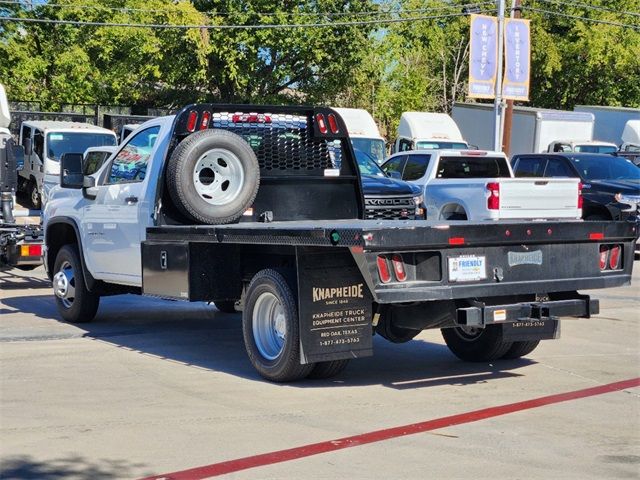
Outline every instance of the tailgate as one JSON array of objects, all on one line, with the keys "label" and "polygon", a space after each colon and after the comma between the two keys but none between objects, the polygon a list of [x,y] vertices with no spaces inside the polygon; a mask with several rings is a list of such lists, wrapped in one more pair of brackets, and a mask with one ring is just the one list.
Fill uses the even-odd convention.
[{"label": "tailgate", "polygon": [[500,218],[506,219],[519,218],[581,218],[581,211],[578,207],[578,188],[579,180],[574,178],[513,178],[513,179],[500,179]]}]

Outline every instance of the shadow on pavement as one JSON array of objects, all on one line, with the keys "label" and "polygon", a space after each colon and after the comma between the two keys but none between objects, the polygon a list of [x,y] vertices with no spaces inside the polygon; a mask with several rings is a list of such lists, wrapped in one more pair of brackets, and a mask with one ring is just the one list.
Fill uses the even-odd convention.
[{"label": "shadow on pavement", "polygon": [[34,276],[31,276],[31,272],[14,269],[8,271],[0,272],[0,290],[11,290],[35,288],[51,288],[51,283],[47,278],[43,278],[40,272],[34,274]]},{"label": "shadow on pavement", "polygon": [[103,460],[98,463],[90,462],[78,455],[74,455],[63,458],[45,461],[38,461],[27,455],[6,457],[0,463],[0,477],[4,480],[28,480],[32,479],[45,480],[55,480],[59,479],[72,480],[99,480],[133,478],[138,475],[132,469],[136,469],[138,473],[146,466],[142,464],[131,464],[124,460]]},{"label": "shadow on pavement", "polygon": [[[102,299],[98,314],[93,322],[77,324],[78,332],[71,337],[84,337],[103,341],[119,347],[197,368],[223,372],[253,380],[262,381],[249,362],[243,344],[240,314],[223,314],[208,304],[175,302],[125,295]],[[482,363],[468,363],[458,360],[444,345],[416,339],[402,345],[392,344],[377,336],[374,340],[374,356],[352,362],[345,372],[329,380],[313,380],[298,382],[293,386],[305,388],[336,386],[384,385],[396,389],[408,389],[430,387],[441,385],[461,385],[483,383],[502,378],[520,376],[515,370],[534,363],[527,359]],[[68,325],[58,319],[53,295],[41,296],[15,297],[1,300],[4,305],[16,310],[33,314],[48,321],[47,332],[52,338],[56,338],[56,330]]]}]

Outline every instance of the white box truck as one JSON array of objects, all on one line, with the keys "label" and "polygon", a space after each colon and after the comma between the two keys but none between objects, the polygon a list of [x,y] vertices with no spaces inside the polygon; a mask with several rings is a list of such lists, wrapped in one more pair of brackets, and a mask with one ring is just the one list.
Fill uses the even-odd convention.
[{"label": "white box truck", "polygon": [[458,149],[468,149],[469,147],[455,121],[448,114],[427,112],[404,112],[401,116],[397,132],[397,137],[394,143],[393,152],[399,152],[413,150]]},{"label": "white box truck", "polygon": [[345,123],[354,149],[364,152],[380,165],[386,160],[386,145],[373,118],[368,111],[363,109],[345,108],[334,108],[341,116]]},{"label": "white box truck", "polygon": [[619,146],[623,143],[622,137],[627,121],[634,120],[640,121],[640,109],[636,108],[601,106],[593,106],[579,105],[574,108],[574,111],[591,113],[594,117],[594,138],[599,140],[613,143]]},{"label": "white box truck", "polygon": [[[594,147],[593,136],[594,115],[587,112],[566,111],[514,106],[510,155],[522,153],[539,153],[546,152],[553,143],[561,141],[577,151],[580,144],[588,144],[590,149]],[[454,120],[460,128],[464,137],[472,144],[476,145],[481,149],[493,149],[493,142],[494,116],[493,105],[474,103],[457,103],[453,105],[452,116]]]},{"label": "white box truck", "polygon": [[84,153],[87,148],[95,146],[114,146],[118,143],[115,133],[107,129],[85,123],[60,121],[24,121],[20,128],[20,143],[25,149],[25,161],[24,168],[19,172],[18,183],[19,190],[27,193],[28,197],[33,208],[39,209],[46,199],[49,190],[59,183],[60,169],[60,157],[66,153]]}]

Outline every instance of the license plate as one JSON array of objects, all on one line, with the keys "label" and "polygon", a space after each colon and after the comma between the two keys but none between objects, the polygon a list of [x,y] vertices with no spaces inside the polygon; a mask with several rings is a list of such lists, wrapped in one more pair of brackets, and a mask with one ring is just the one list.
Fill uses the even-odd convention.
[{"label": "license plate", "polygon": [[454,282],[476,281],[488,278],[487,277],[486,270],[486,256],[460,256],[448,258],[449,281]]}]

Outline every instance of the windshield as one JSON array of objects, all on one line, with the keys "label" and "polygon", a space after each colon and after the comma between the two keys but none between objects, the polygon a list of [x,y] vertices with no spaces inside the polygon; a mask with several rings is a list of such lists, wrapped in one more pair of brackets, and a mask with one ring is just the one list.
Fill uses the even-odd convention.
[{"label": "windshield", "polygon": [[613,146],[599,145],[575,145],[575,152],[592,153],[602,153],[606,154],[613,153],[617,151],[617,147]]},{"label": "windshield", "polygon": [[106,146],[116,146],[116,139],[114,135],[98,133],[80,132],[56,132],[47,134],[47,157],[52,160],[59,161],[62,155],[66,153],[84,153],[89,147]]},{"label": "windshield", "polygon": [[467,144],[462,142],[451,142],[429,141],[416,141],[416,150],[426,150],[449,149],[460,150],[469,148]]},{"label": "windshield", "polygon": [[575,166],[583,179],[588,180],[629,180],[637,182],[640,181],[640,169],[627,159],[613,156],[577,156],[570,159]]},{"label": "windshield", "polygon": [[362,175],[376,176],[380,176],[385,177],[386,175],[370,156],[366,153],[358,149],[354,149],[355,154],[359,169]]},{"label": "windshield", "polygon": [[361,151],[365,153],[379,165],[385,162],[385,145],[384,141],[380,139],[362,138],[351,138],[353,148]]}]

